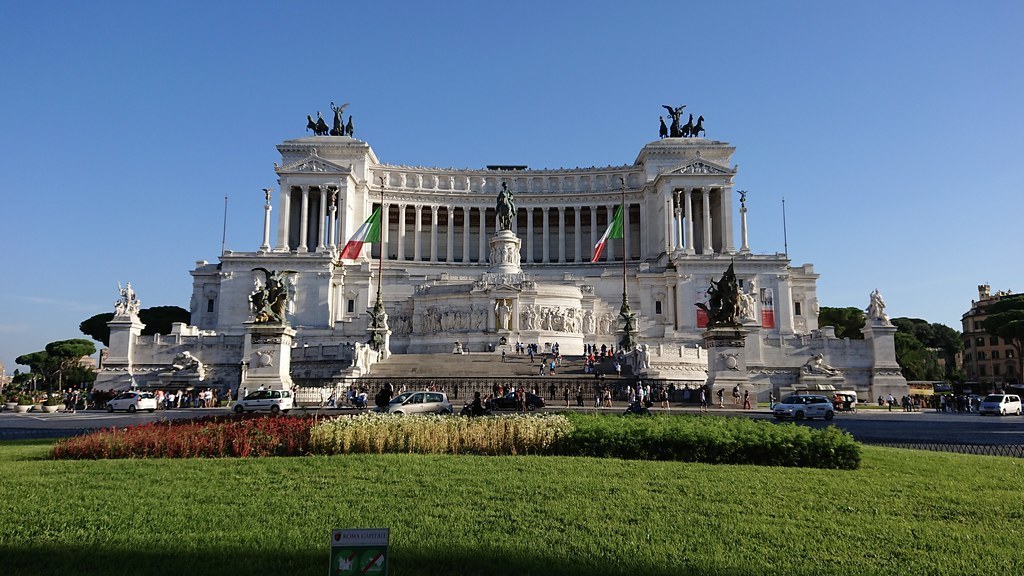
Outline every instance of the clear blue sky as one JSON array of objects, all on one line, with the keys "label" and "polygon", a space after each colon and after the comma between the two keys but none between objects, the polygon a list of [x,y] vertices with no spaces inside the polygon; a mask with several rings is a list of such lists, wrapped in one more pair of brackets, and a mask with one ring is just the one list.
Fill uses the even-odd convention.
[{"label": "clear blue sky", "polygon": [[2,224],[6,276],[1,288],[0,357],[11,373],[16,355],[41,349],[52,340],[80,337],[79,321],[112,308],[119,281],[131,281],[144,305],[188,305],[195,260],[216,261],[220,249],[224,196],[229,196],[227,249],[254,251],[262,241],[262,188],[275,185],[276,143],[305,135],[305,115],[329,111],[329,102],[351,102],[357,137],[371,144],[381,161],[399,164],[480,168],[487,164],[526,164],[533,168],[626,164],[657,134],[661,104],[683,105],[706,118],[707,136],[736,145],[737,189],[748,189],[751,249],[761,254],[783,251],[782,198],[786,201],[789,251],[794,264],[815,263],[822,306],[864,306],[876,286],[886,298],[890,315],[917,317],[957,328],[980,283],[1024,292],[1020,226],[1024,172],[1020,140],[1024,79],[1024,3],[1014,1],[952,2],[366,2],[36,2],[6,2],[0,20],[3,87],[0,93]]}]

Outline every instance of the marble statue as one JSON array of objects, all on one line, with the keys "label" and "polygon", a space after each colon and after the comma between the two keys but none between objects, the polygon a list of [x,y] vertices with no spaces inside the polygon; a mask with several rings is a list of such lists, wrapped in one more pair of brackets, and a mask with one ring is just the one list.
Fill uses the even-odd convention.
[{"label": "marble statue", "polygon": [[191,355],[190,351],[185,351],[173,358],[172,365],[172,369],[177,373],[195,373],[200,381],[205,380],[205,367],[199,359]]},{"label": "marble statue", "polygon": [[498,300],[495,305],[495,312],[497,313],[498,325],[498,330],[509,330],[509,322],[511,311],[511,309],[507,303],[503,300]]},{"label": "marble statue", "polygon": [[135,292],[132,287],[130,281],[123,287],[118,283],[120,297],[115,303],[115,316],[121,316],[138,314],[141,308],[141,302],[137,297]]},{"label": "marble statue", "polygon": [[869,305],[866,309],[867,316],[869,320],[874,320],[886,324],[890,323],[888,315],[884,311],[886,305],[882,297],[877,288],[870,294],[870,301]]},{"label": "marble statue", "polygon": [[814,355],[803,365],[802,370],[804,374],[813,375],[823,375],[831,377],[840,376],[841,372],[825,363],[822,354],[819,353]]}]

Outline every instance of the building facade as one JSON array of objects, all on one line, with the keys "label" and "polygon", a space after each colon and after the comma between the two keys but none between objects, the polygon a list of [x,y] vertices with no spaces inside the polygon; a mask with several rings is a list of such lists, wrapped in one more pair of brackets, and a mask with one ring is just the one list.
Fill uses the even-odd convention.
[{"label": "building facade", "polygon": [[982,390],[989,390],[1006,385],[1021,384],[1021,376],[1018,372],[1018,361],[1014,347],[1006,340],[989,334],[983,329],[984,321],[988,318],[988,307],[1005,298],[1017,295],[1009,291],[1000,291],[993,294],[989,285],[978,285],[978,300],[972,300],[971,308],[962,317],[962,334],[964,346],[963,359],[963,366],[968,382],[978,383]]},{"label": "building facade", "polygon": [[[749,246],[744,195],[734,190],[733,146],[707,138],[663,138],[643,146],[633,163],[604,167],[532,170],[522,166],[494,166],[473,170],[406,166],[381,162],[367,143],[348,136],[318,136],[287,140],[277,146],[282,161],[275,165],[280,189],[267,192],[262,246],[250,252],[225,252],[218,263],[199,261],[192,272],[191,326],[180,328],[175,335],[134,340],[135,349],[146,351],[121,369],[137,376],[190,345],[221,379],[236,387],[245,373],[238,351],[253,320],[249,297],[258,284],[257,268],[290,271],[288,316],[295,333],[291,369],[294,381],[309,385],[327,384],[358,364],[378,286],[388,315],[390,354],[451,352],[455,343],[476,353],[517,342],[549,349],[557,343],[562,354],[582,354],[585,345],[616,346],[623,297],[637,316],[637,341],[646,354],[645,373],[703,385],[709,364],[703,341],[707,318],[695,304],[707,302],[709,286],[733,263],[744,303],[742,319],[746,332],[746,376],[756,395],[799,387],[804,362],[818,354],[843,373],[846,385],[871,395],[874,387],[903,386],[887,326],[881,325],[863,341],[842,340],[817,325],[817,275],[810,263],[794,267],[783,253],[755,254]],[[356,258],[340,258],[342,245],[380,207],[380,242],[366,245]],[[510,235],[497,244],[498,226],[495,199],[507,187],[517,206]],[[610,240],[597,262],[592,251],[622,203],[623,237]]]}]

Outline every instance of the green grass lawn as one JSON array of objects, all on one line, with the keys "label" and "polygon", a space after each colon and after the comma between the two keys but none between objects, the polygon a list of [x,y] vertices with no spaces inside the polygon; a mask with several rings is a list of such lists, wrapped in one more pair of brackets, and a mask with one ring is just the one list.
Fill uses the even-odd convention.
[{"label": "green grass lawn", "polygon": [[329,529],[351,527],[390,527],[392,537],[391,574],[655,574],[1012,574],[1024,570],[1023,460],[865,447],[862,467],[854,471],[549,457],[382,455],[249,459],[47,461],[48,441],[0,443],[0,574],[322,575],[328,573]]}]

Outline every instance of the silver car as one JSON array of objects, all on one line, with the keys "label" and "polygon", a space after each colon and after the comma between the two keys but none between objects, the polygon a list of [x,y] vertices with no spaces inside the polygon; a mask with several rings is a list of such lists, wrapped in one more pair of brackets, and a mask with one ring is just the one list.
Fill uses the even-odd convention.
[{"label": "silver car", "polygon": [[790,418],[794,420],[811,419],[821,417],[830,421],[834,416],[834,407],[831,400],[827,397],[822,395],[807,395],[800,394],[788,396],[774,406],[773,413],[775,417],[780,420]]},{"label": "silver car", "polygon": [[445,393],[429,391],[413,391],[400,394],[391,400],[385,411],[394,414],[436,414],[449,415],[453,413],[453,409]]}]

